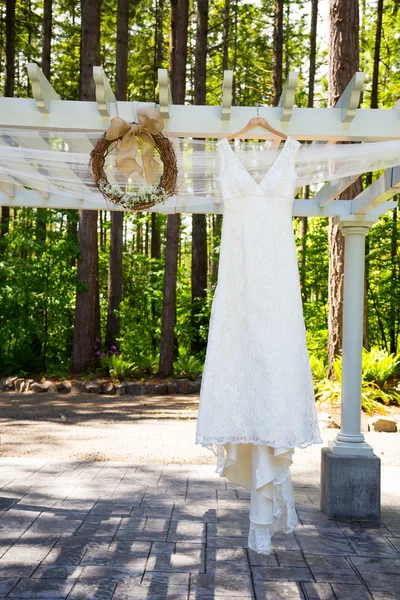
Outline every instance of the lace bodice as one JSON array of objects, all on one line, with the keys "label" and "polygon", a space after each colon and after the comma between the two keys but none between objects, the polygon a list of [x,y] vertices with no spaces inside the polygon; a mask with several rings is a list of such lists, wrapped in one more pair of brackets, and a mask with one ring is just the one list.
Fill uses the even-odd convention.
[{"label": "lace bodice", "polygon": [[245,197],[251,196],[255,198],[281,198],[285,197],[292,200],[294,196],[296,179],[295,162],[295,157],[300,145],[298,141],[289,137],[286,141],[283,149],[275,162],[264,175],[259,183],[254,180],[240,161],[237,155],[232,149],[228,141],[224,137],[218,144],[220,159],[220,172],[219,179],[222,190],[224,204],[239,202]]}]

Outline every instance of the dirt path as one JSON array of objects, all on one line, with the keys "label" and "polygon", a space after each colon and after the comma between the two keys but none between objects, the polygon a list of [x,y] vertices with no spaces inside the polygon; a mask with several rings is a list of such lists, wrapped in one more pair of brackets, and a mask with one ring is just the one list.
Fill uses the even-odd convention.
[{"label": "dirt path", "polygon": [[[21,394],[11,393],[0,394],[0,451],[2,457],[50,457],[58,459],[83,460],[99,460],[146,463],[169,463],[214,464],[214,458],[211,452],[194,444],[198,401],[198,396],[164,396],[154,397],[75,395]],[[386,465],[400,465],[400,434],[367,433],[367,439]],[[295,464],[307,466],[318,466],[320,458],[320,445],[295,453]],[[319,412],[330,412],[337,422],[340,416],[339,408],[322,406]],[[337,429],[323,430],[324,443],[335,437]],[[363,415],[363,430],[366,430],[368,417]]]}]

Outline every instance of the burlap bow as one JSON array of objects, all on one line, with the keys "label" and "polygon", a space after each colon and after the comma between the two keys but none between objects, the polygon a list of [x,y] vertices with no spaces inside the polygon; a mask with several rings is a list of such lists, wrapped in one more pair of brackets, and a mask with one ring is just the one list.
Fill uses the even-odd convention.
[{"label": "burlap bow", "polygon": [[[106,133],[106,137],[110,142],[121,138],[116,158],[116,165],[121,174],[128,177],[137,171],[142,178],[143,176],[143,169],[147,183],[153,183],[157,176],[160,164],[153,158],[154,142],[153,135],[160,133],[164,126],[163,120],[158,110],[154,107],[144,107],[138,110],[138,124],[130,124],[119,117],[112,118],[109,128]],[[143,168],[138,164],[136,158],[138,150],[138,139],[140,139],[141,145],[141,152]]]}]

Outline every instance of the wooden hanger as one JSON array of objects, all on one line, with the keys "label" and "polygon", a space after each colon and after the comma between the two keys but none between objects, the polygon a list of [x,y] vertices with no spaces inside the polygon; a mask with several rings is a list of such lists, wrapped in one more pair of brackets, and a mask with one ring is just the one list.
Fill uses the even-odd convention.
[{"label": "wooden hanger", "polygon": [[261,127],[266,130],[272,133],[279,138],[286,140],[287,139],[287,135],[273,128],[268,122],[265,118],[258,116],[250,119],[245,127],[239,131],[226,137],[228,141],[241,136],[257,126]]}]

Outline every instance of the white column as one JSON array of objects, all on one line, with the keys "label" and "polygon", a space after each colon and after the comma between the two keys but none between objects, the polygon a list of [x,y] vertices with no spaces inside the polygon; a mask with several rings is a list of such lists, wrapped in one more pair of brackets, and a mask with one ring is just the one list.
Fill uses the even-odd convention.
[{"label": "white column", "polygon": [[372,223],[361,221],[345,221],[339,224],[345,237],[344,266],[343,332],[342,347],[342,386],[341,409],[341,429],[334,441],[329,443],[330,450],[335,454],[352,454],[363,455],[374,454],[371,446],[365,442],[364,436],[361,432],[361,388],[364,292],[365,238]]}]

